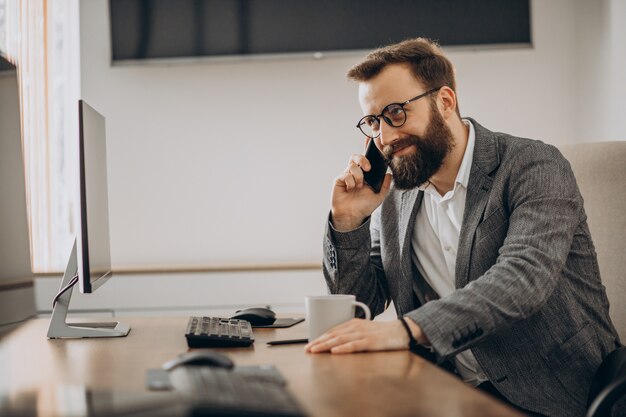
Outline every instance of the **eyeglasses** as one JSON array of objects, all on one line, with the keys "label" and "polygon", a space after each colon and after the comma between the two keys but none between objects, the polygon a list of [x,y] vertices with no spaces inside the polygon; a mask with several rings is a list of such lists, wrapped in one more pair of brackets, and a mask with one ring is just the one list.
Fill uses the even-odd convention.
[{"label": "eyeglasses", "polygon": [[379,115],[367,115],[360,119],[356,126],[363,134],[372,139],[377,138],[380,134],[380,121],[381,117],[390,127],[400,127],[405,124],[407,116],[404,107],[408,104],[437,91],[442,87],[438,87],[417,96],[401,103],[392,103],[386,106]]}]

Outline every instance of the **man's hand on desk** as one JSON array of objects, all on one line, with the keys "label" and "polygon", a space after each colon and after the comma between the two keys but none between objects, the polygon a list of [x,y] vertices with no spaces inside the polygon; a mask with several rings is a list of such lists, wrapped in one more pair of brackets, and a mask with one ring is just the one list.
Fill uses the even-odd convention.
[{"label": "man's hand on desk", "polygon": [[[305,346],[306,352],[317,353],[325,352],[338,353],[348,353],[368,351],[399,350],[408,349],[409,337],[403,325],[398,320],[390,322],[379,322],[360,319],[353,319],[335,327]],[[427,339],[417,324],[409,319],[403,319],[408,324],[415,339],[420,343],[428,343]]]}]

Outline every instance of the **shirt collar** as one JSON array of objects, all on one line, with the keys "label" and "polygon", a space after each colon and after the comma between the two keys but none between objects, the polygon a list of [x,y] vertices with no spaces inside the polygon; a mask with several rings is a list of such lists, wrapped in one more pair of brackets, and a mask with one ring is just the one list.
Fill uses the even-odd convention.
[{"label": "shirt collar", "polygon": [[475,129],[471,121],[463,118],[463,122],[469,127],[469,132],[467,144],[463,159],[456,178],[455,183],[458,183],[462,185],[466,188],[468,187],[469,180],[471,168],[473,160],[473,154],[475,143]]}]

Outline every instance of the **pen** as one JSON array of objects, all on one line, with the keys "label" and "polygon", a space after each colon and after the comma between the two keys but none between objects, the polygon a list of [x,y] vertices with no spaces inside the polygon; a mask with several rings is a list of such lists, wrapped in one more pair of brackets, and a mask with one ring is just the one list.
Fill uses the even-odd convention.
[{"label": "pen", "polygon": [[291,344],[308,343],[308,339],[292,339],[288,340],[278,340],[267,342],[268,345],[278,345]]}]

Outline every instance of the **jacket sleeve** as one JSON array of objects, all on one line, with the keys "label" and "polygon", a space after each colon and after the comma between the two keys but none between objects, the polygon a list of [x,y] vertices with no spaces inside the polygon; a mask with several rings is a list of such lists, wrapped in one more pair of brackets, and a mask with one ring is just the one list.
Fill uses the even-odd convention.
[{"label": "jacket sleeve", "polygon": [[585,218],[582,199],[569,164],[556,148],[542,144],[533,144],[519,150],[517,155],[499,168],[508,176],[504,188],[504,199],[508,202],[501,209],[508,212],[508,229],[495,263],[482,276],[444,298],[430,302],[406,315],[419,325],[435,350],[442,358],[448,358],[477,344],[494,333],[534,314],[544,305],[561,279],[576,229]]},{"label": "jacket sleeve", "polygon": [[373,317],[383,312],[390,302],[389,293],[386,278],[383,270],[380,249],[380,208],[360,226],[354,230],[347,232],[340,232],[334,229],[329,214],[324,242],[323,271],[330,293],[335,294],[354,294],[356,298],[369,306]]}]

